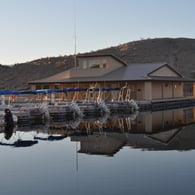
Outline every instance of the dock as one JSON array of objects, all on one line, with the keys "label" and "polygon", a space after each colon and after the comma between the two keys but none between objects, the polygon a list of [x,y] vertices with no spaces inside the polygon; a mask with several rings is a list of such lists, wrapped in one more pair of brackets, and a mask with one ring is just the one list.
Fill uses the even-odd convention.
[{"label": "dock", "polygon": [[[1,99],[1,105],[0,110],[2,113],[7,106],[17,118],[17,124],[26,124],[43,123],[55,121],[74,120],[77,118],[82,118],[101,117],[106,114],[123,113],[131,114],[138,109],[136,102],[130,99],[130,90],[127,86],[120,88],[104,87],[100,88],[95,86],[88,88],[67,88],[60,90],[56,89],[36,90],[17,91],[13,90],[8,90],[0,91]],[[67,95],[68,99],[64,100],[65,99],[57,100],[55,97],[55,93],[63,93]],[[18,96],[17,101],[16,98],[12,100],[11,96]],[[106,94],[111,99],[105,99]],[[1,118],[3,119],[3,115]]]},{"label": "dock", "polygon": [[172,109],[184,107],[188,107],[195,106],[195,98],[179,98],[175,99],[170,99],[162,100],[144,101],[137,101],[137,106],[138,104],[139,110],[140,112],[145,111],[156,111]]},{"label": "dock", "polygon": [[[179,98],[162,100],[144,101],[135,101],[131,99],[131,93],[129,87],[125,86],[121,88],[113,88],[109,87],[105,88],[92,87],[88,88],[69,88],[60,90],[56,90],[47,89],[49,90],[19,91],[0,91],[1,96],[3,94],[7,95],[7,99],[2,97],[1,101],[0,112],[0,125],[3,125],[3,113],[5,108],[9,108],[12,112],[17,118],[17,124],[24,124],[29,125],[38,123],[39,124],[43,124],[54,121],[63,122],[66,120],[75,121],[85,120],[88,118],[100,118],[105,116],[124,115],[124,114],[129,115],[133,114],[139,110],[139,112],[146,111],[154,111],[170,109],[193,106],[195,105],[195,98]],[[56,93],[73,94],[72,98],[66,99],[57,100],[54,94]],[[9,96],[16,93],[20,97],[20,101],[15,100],[11,102]],[[104,97],[109,96],[109,99]]]}]

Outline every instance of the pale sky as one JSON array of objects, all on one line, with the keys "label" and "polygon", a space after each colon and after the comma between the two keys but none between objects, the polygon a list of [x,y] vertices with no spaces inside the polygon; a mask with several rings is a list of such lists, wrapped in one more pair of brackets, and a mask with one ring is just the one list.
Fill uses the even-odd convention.
[{"label": "pale sky", "polygon": [[0,64],[7,65],[24,62],[44,57],[74,54],[75,39],[74,36],[76,31],[77,42],[76,40],[77,52],[80,53],[119,45],[120,44],[141,39],[166,37],[175,38],[182,37],[191,38],[195,38],[195,0],[0,0]]}]

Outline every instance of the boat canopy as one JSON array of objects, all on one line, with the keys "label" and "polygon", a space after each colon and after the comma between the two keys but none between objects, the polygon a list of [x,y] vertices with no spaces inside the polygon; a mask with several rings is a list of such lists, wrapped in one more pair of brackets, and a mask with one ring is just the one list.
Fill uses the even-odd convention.
[{"label": "boat canopy", "polygon": [[54,93],[58,93],[65,92],[63,93],[73,92],[77,92],[90,90],[95,91],[108,91],[119,90],[122,88],[114,87],[115,88],[111,87],[99,87],[101,88],[96,87],[92,87],[90,88],[72,88],[56,89],[47,89],[31,90],[0,90],[0,95],[12,95],[29,94],[45,94]]}]

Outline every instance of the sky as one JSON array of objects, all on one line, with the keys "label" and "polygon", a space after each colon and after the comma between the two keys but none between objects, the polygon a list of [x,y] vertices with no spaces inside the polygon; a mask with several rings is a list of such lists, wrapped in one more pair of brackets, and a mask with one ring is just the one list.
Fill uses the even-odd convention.
[{"label": "sky", "polygon": [[93,51],[133,41],[150,38],[161,38],[165,37],[176,38],[180,37],[195,38],[195,1],[193,0],[0,0],[0,64],[9,65],[30,61],[36,59],[47,57],[70,55],[75,53],[75,44],[76,46],[76,53],[80,53]]}]

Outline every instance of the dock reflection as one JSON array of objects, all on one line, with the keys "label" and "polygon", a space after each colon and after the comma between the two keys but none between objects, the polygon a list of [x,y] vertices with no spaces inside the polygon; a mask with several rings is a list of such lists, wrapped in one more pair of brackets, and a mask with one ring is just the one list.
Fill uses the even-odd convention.
[{"label": "dock reflection", "polygon": [[[124,147],[137,148],[148,151],[152,150],[178,150],[183,151],[195,149],[195,108],[180,108],[182,109],[166,110],[155,112],[146,112],[136,113],[132,115],[117,115],[97,117],[98,118],[90,117],[82,118],[82,120],[78,118],[74,120],[55,121],[43,125],[23,126],[19,126],[15,128],[14,133],[9,134],[9,139],[5,138],[6,131],[1,130],[0,139],[0,146],[27,147],[31,147],[43,141],[62,141],[68,137],[70,138],[71,142],[81,143],[77,153],[113,156]],[[26,134],[28,136],[20,136]]]}]

